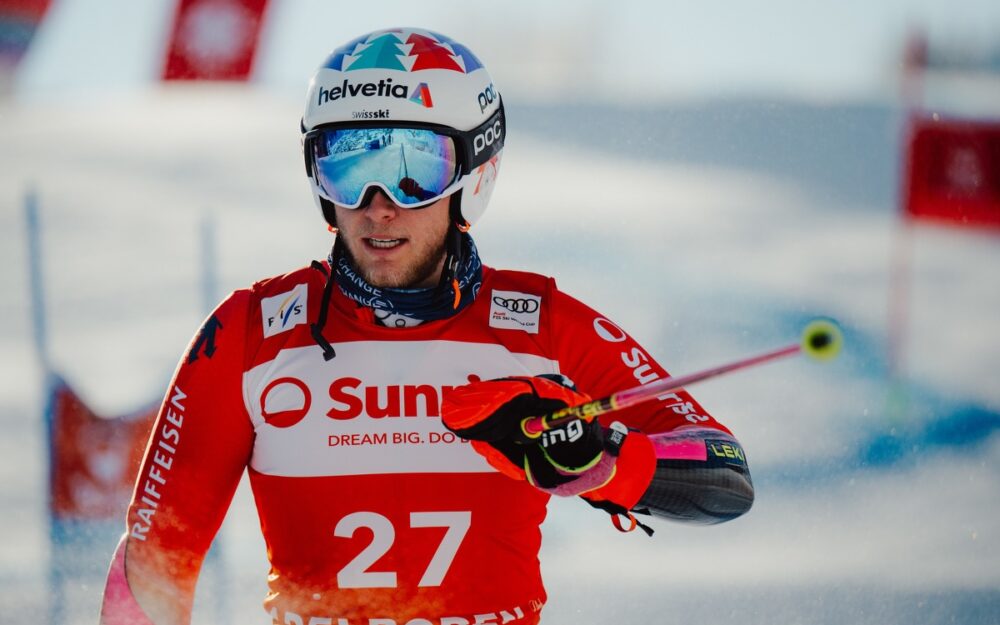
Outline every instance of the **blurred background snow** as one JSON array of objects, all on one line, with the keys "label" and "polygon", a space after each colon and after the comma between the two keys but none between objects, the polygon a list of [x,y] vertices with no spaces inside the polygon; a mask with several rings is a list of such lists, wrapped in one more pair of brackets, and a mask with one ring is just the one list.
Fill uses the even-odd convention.
[{"label": "blurred background snow", "polygon": [[[545,623],[684,622],[709,618],[744,623],[1000,623],[1000,281],[1000,234],[919,224],[904,232],[898,213],[901,60],[908,36],[922,31],[939,63],[977,69],[928,74],[921,88],[923,105],[942,114],[1000,118],[1000,3],[970,0],[802,2],[508,2],[490,5],[391,1],[375,5],[273,0],[250,85],[158,84],[172,1],[64,0],[55,2],[0,99],[0,359],[0,497],[0,622],[35,620],[52,600],[47,580],[46,447],[42,417],[43,382],[33,344],[23,205],[29,189],[38,194],[52,361],[97,412],[126,413],[162,395],[169,373],[204,314],[199,228],[207,213],[216,223],[219,294],[326,256],[330,242],[303,177],[298,128],[305,82],[330,49],[366,31],[393,25],[416,25],[445,33],[472,47],[489,68],[508,108],[508,135],[499,186],[474,235],[487,264],[554,274],[562,287],[629,329],[669,370],[678,375],[793,341],[810,316],[829,314],[843,323],[848,344],[841,359],[827,366],[792,360],[704,383],[693,394],[744,441],[758,491],[752,513],[722,527],[696,528],[658,523],[655,537],[614,532],[605,516],[576,501],[553,502],[541,557],[550,595]],[[241,488],[221,536],[228,582],[204,592],[226,596],[233,622],[262,623],[267,565],[251,497]],[[891,259],[902,245],[911,262],[897,377],[891,377],[888,353]],[[107,559],[95,558],[92,576],[71,589],[73,622],[95,622]],[[207,607],[195,622],[214,622]]]}]

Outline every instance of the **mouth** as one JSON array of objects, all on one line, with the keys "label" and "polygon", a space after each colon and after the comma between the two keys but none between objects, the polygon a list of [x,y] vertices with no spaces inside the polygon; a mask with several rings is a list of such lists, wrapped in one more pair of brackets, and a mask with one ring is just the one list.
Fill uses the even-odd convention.
[{"label": "mouth", "polygon": [[367,237],[363,239],[366,245],[376,249],[393,249],[405,243],[407,239],[395,238],[385,238]]}]

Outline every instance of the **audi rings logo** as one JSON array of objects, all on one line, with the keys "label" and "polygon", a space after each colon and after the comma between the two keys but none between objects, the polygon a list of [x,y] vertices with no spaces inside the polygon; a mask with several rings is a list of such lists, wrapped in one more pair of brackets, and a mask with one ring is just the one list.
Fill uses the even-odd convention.
[{"label": "audi rings logo", "polygon": [[515,291],[493,290],[490,297],[490,319],[489,323],[491,327],[523,331],[533,334],[538,334],[541,315],[541,306],[542,298],[537,295]]},{"label": "audi rings logo", "polygon": [[509,298],[503,298],[498,296],[494,296],[492,301],[496,304],[514,313],[533,313],[539,310],[539,301],[535,299]]}]

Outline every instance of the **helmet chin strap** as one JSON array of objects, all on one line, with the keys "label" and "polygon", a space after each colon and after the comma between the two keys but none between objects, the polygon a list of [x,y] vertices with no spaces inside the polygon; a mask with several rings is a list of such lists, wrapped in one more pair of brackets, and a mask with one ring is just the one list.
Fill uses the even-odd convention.
[{"label": "helmet chin strap", "polygon": [[461,214],[461,198],[462,190],[460,189],[449,197],[449,225],[446,236],[445,247],[446,253],[441,277],[437,289],[441,291],[451,288],[454,299],[453,309],[458,309],[461,296],[457,274],[464,260],[462,240],[462,234],[468,231],[470,226]]},{"label": "helmet chin strap", "polygon": [[[330,255],[330,265],[329,272],[320,262],[313,260],[311,267],[325,274],[326,277],[320,304],[319,314],[316,322],[310,325],[310,329],[313,340],[322,348],[324,361],[332,360],[336,356],[336,352],[322,332],[326,324],[336,273],[336,265],[343,252],[339,234],[336,234]],[[335,230],[335,226],[330,227]]]}]

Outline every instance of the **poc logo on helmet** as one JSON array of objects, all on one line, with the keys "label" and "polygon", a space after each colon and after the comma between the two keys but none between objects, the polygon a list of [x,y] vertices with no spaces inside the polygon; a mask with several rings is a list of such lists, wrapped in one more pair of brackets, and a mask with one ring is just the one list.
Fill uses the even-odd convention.
[{"label": "poc logo on helmet", "polygon": [[497,95],[494,86],[491,82],[486,88],[486,89],[478,94],[478,102],[483,113],[496,99]]},{"label": "poc logo on helmet", "polygon": [[492,302],[512,312],[519,313],[533,313],[537,311],[539,307],[539,301],[534,299],[504,298],[498,297],[494,297]]},{"label": "poc logo on helmet", "polygon": [[501,140],[502,128],[499,118],[493,125],[489,127],[482,133],[476,135],[473,141],[474,151],[474,155],[478,155],[483,150],[497,141]]}]

